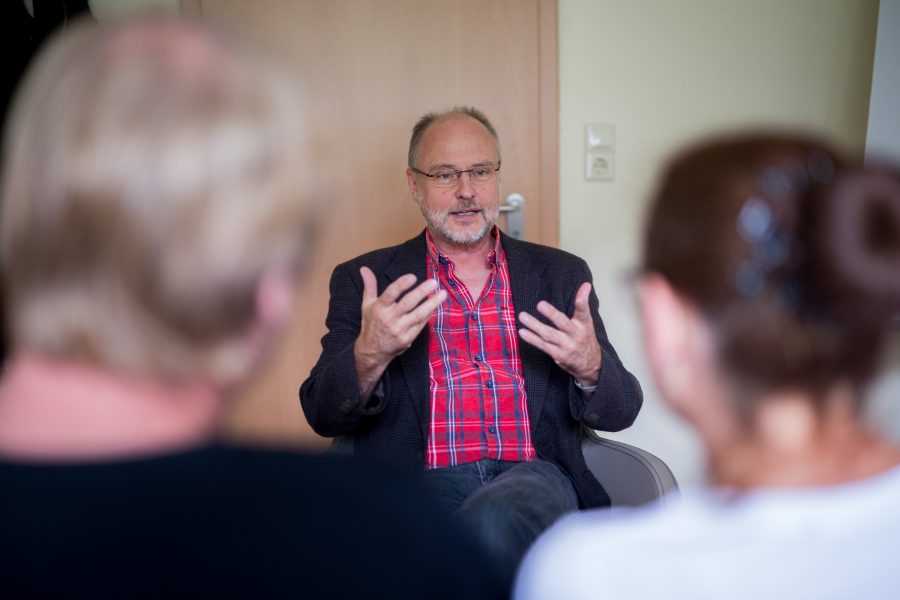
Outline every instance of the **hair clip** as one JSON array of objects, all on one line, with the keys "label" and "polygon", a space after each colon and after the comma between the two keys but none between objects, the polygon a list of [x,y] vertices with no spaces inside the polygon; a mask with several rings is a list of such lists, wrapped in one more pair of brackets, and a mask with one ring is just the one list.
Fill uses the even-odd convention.
[{"label": "hair clip", "polygon": [[825,150],[818,148],[812,151],[808,157],[806,166],[809,173],[813,180],[820,185],[829,184],[834,175],[835,167],[833,159]]}]

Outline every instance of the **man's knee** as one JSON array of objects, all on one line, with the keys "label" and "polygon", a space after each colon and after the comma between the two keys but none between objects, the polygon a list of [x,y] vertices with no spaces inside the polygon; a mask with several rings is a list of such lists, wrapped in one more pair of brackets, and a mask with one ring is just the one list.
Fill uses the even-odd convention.
[{"label": "man's knee", "polygon": [[566,474],[552,462],[539,460],[517,465],[499,477],[494,483],[508,487],[515,496],[520,499],[529,511],[546,513],[552,521],[562,514],[578,509],[578,497],[573,484]]},{"label": "man's knee", "polygon": [[536,460],[535,463],[521,463],[473,493],[459,509],[460,517],[482,531],[500,531],[505,530],[521,533],[525,538],[535,537],[562,515],[577,509],[578,505],[577,495],[571,482],[554,464]]}]

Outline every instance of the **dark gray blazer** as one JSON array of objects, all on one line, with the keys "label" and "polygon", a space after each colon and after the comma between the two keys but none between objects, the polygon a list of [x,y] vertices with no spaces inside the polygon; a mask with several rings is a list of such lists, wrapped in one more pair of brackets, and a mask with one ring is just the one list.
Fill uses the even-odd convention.
[{"label": "dark gray blazer", "polygon": [[[314,430],[324,436],[349,436],[357,453],[374,454],[424,465],[426,444],[430,423],[430,407],[427,326],[406,352],[391,361],[371,398],[360,397],[352,347],[360,330],[363,284],[358,268],[368,266],[377,275],[379,292],[399,277],[411,272],[422,282],[426,277],[426,243],[424,233],[400,245],[370,252],[336,267],[331,278],[329,311],[326,320],[328,332],[322,339],[323,354],[300,389],[300,400],[307,419]],[[590,306],[602,352],[602,366],[597,391],[586,401],[575,388],[573,378],[556,365],[548,355],[523,341],[519,346],[524,375],[533,443],[539,456],[558,465],[571,478],[583,508],[608,505],[610,499],[586,466],[581,449],[583,423],[594,430],[619,431],[633,424],[643,402],[639,382],[623,366],[607,338],[598,310],[598,298],[591,290]],[[516,240],[501,233],[501,241],[506,253],[516,314],[524,310],[540,318],[535,306],[542,298],[569,315],[573,315],[575,294],[580,284],[593,278],[585,261],[562,250]]]}]

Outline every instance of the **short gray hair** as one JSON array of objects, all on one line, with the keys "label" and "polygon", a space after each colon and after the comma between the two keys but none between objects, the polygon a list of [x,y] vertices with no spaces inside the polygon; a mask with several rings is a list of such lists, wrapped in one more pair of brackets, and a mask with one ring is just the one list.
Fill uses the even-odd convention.
[{"label": "short gray hair", "polygon": [[413,127],[408,152],[408,166],[413,168],[421,141],[427,129],[437,121],[455,115],[462,115],[471,117],[481,123],[489,132],[497,145],[498,155],[501,148],[499,138],[495,128],[484,112],[473,106],[456,106],[449,110],[441,112],[432,111],[422,116]]},{"label": "short gray hair", "polygon": [[234,380],[251,365],[239,341],[254,317],[256,285],[268,270],[296,272],[305,253],[307,216],[305,178],[297,169],[307,156],[305,125],[294,85],[282,70],[225,35],[194,24],[158,16],[120,26],[80,24],[51,42],[34,64],[18,94],[6,132],[0,228],[0,258],[9,331],[16,346],[125,371],[175,378],[209,376],[217,381]]}]

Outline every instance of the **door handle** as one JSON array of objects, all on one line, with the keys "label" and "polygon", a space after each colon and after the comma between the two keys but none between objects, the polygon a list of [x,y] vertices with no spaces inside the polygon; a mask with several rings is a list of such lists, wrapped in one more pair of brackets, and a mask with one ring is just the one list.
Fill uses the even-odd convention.
[{"label": "door handle", "polygon": [[507,196],[506,203],[500,205],[500,212],[506,213],[507,223],[506,229],[507,234],[516,239],[523,239],[524,233],[524,205],[525,201],[523,196],[517,193],[513,193]]}]

